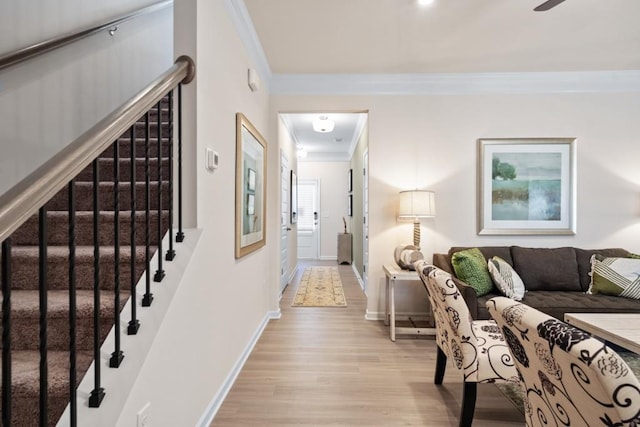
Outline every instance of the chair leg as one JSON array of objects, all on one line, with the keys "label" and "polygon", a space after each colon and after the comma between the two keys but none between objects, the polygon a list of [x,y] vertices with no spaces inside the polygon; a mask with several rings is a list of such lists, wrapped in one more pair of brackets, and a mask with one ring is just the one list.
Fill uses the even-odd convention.
[{"label": "chair leg", "polygon": [[447,358],[445,353],[437,346],[437,356],[435,373],[434,380],[434,384],[442,384],[445,371]]},{"label": "chair leg", "polygon": [[460,422],[459,427],[470,427],[472,424],[475,408],[477,389],[477,383],[473,382],[464,382],[463,394],[461,411]]}]

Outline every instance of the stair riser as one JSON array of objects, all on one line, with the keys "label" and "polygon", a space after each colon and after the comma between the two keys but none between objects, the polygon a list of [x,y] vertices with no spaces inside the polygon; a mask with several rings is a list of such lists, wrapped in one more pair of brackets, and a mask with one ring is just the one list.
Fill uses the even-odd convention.
[{"label": "stair riser", "polygon": [[[135,124],[134,134],[136,138],[145,138],[147,134],[146,131],[146,126],[144,121]],[[154,122],[150,122],[149,127],[149,136],[155,140],[158,134],[158,124]],[[162,137],[170,137],[171,133],[172,126],[166,122],[161,125]],[[120,138],[129,138],[130,132],[128,129]]]},{"label": "stair riser", "polygon": [[[129,158],[131,154],[131,144],[128,137],[119,139],[119,154],[120,158]],[[138,138],[136,141],[136,157],[144,157],[146,152],[146,141],[142,138]],[[157,139],[153,138],[150,142],[150,157],[153,158],[158,156],[158,152]],[[162,141],[161,152],[163,157],[168,157],[169,153],[168,140],[165,135]],[[100,158],[113,158],[113,144],[100,155]]]},{"label": "stair riser", "polygon": [[[99,159],[99,180],[113,182],[115,174],[113,159]],[[131,163],[129,159],[120,159],[120,169],[119,178],[121,182],[129,182],[131,179]],[[146,182],[146,174],[145,159],[136,159],[136,181],[141,182]],[[76,177],[76,182],[93,182],[93,167],[90,165]],[[158,177],[157,158],[152,158],[149,163],[149,177],[150,181],[155,181]],[[166,179],[169,173],[169,162],[168,158],[164,158],[161,164],[162,166],[161,174]]]},{"label": "stair riser", "polygon": [[[90,183],[84,183],[80,182],[76,184],[76,210],[81,211],[89,211],[93,210],[93,185]],[[99,193],[99,209],[112,211],[114,207],[113,183],[104,182],[100,184]],[[68,200],[68,193],[66,189],[63,189],[50,200],[46,205],[47,209],[52,211],[67,210]],[[119,192],[120,210],[131,210],[130,187],[130,182],[119,184]],[[145,208],[146,204],[145,183],[136,183],[136,209],[142,212]],[[155,182],[150,184],[150,209],[158,209],[158,183]],[[163,207],[166,209],[168,205],[168,181],[163,182],[163,192],[162,199]]]},{"label": "stair riser", "polygon": [[[47,232],[47,244],[52,245],[68,245],[68,215],[56,215],[48,217]],[[80,246],[85,245],[89,246],[93,245],[93,215],[86,212],[77,213],[75,227],[76,245]],[[12,235],[12,245],[38,245],[37,222],[37,217],[32,217]],[[114,230],[114,216],[102,214],[99,220],[99,227],[100,245],[113,245],[115,241]],[[131,245],[130,211],[120,213],[120,245]],[[136,245],[142,245],[146,244],[146,222],[144,213],[139,213],[136,217]],[[150,211],[150,245],[158,245],[158,230],[157,211]],[[163,211],[163,229],[168,228],[168,211]]]},{"label": "stair riser", "polygon": [[[37,257],[14,256],[12,258],[12,289],[37,290],[39,281],[38,270],[38,261]],[[51,290],[58,290],[67,289],[69,284],[68,267],[68,259],[58,257],[50,257],[48,262],[47,287]],[[93,289],[94,274],[93,261],[93,256],[83,256],[76,259],[76,281],[78,289]],[[113,253],[109,254],[101,254],[99,275],[100,289],[105,290],[113,290],[115,281],[115,274],[113,258]],[[129,288],[131,283],[130,260],[125,251],[126,248],[122,248],[119,279],[121,288]],[[140,248],[136,263],[136,276],[138,280],[143,273],[145,266],[144,248]],[[156,248],[150,248],[150,259],[155,252]],[[151,265],[152,273],[157,266]]]}]

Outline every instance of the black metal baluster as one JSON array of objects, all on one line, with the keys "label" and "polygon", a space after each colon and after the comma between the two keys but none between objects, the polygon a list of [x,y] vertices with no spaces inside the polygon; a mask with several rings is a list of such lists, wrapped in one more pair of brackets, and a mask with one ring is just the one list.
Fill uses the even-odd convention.
[{"label": "black metal baluster", "polygon": [[128,335],[135,335],[139,329],[140,325],[136,315],[137,306],[136,283],[137,278],[136,271],[136,182],[136,146],[135,123],[130,127],[130,140],[131,144],[130,163],[130,170],[131,174],[130,181],[131,212],[130,247],[131,251],[130,260],[130,283],[131,305],[131,319],[129,322],[127,330]]},{"label": "black metal baluster", "polygon": [[158,204],[157,208],[158,212],[158,268],[155,273],[154,280],[156,282],[160,282],[165,277],[165,273],[162,267],[162,240],[163,236],[162,229],[162,169],[161,165],[162,153],[162,133],[160,124],[161,110],[161,100],[157,104],[158,123],[157,127],[158,157],[157,171],[158,171],[157,181],[158,181],[157,189],[158,195],[157,193]]},{"label": "black metal baluster", "polygon": [[113,156],[114,163],[113,168],[114,177],[113,182],[114,216],[114,335],[114,350],[111,355],[109,366],[113,368],[119,367],[124,357],[123,351],[121,349],[121,334],[120,311],[120,217],[120,200],[119,202],[120,193],[119,189],[120,183],[120,161],[119,142],[117,139],[113,145],[114,149]]},{"label": "black metal baluster", "polygon": [[39,209],[39,315],[39,323],[40,329],[39,342],[40,358],[39,371],[40,375],[39,390],[39,423],[41,427],[48,426],[48,357],[47,353],[48,349],[47,334],[47,313],[48,311],[47,298],[47,227],[46,209],[44,206]]},{"label": "black metal baluster", "polygon": [[[145,215],[145,293],[142,300],[142,306],[147,307],[151,305],[153,300],[153,294],[151,293],[150,250],[150,182],[150,115],[148,110],[145,116],[145,200],[146,200]],[[158,219],[160,222],[161,218]]]},{"label": "black metal baluster", "polygon": [[[168,146],[169,150],[168,163],[168,237],[168,248],[165,259],[168,261],[172,261],[175,257],[176,254],[173,248],[173,117],[172,113],[173,107],[173,91],[169,91],[168,96]],[[159,120],[159,125],[161,124],[161,120]]]},{"label": "black metal baluster", "polygon": [[2,426],[11,426],[12,379],[11,362],[11,305],[11,242],[9,237],[2,242],[2,258],[1,262],[2,268],[2,294],[3,298],[2,305],[2,383]]},{"label": "black metal baluster", "polygon": [[178,105],[177,109],[178,121],[178,231],[176,235],[176,242],[184,242],[184,237],[182,219],[182,84],[178,84]]},{"label": "black metal baluster", "polygon": [[101,378],[100,338],[100,270],[99,266],[100,260],[99,235],[99,168],[98,159],[93,160],[93,233],[94,255],[94,281],[93,285],[94,295],[94,338],[93,342],[94,358],[94,389],[91,391],[89,399],[89,407],[99,407],[105,395],[104,389],[100,386]]},{"label": "black metal baluster", "polygon": [[75,180],[72,179],[68,185],[68,231],[69,269],[69,355],[69,388],[70,410],[70,423],[71,427],[77,427],[77,394],[76,390],[77,376],[76,368],[77,364],[76,352],[77,348],[76,338],[77,314],[76,272],[75,260],[76,258],[76,242],[75,219],[76,210],[75,205]]}]

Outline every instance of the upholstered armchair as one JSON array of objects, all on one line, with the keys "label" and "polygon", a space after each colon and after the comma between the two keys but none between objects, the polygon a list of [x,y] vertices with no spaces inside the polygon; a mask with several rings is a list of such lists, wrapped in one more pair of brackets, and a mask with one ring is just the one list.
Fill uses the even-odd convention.
[{"label": "upholstered armchair", "polygon": [[414,266],[427,290],[434,317],[436,332],[437,356],[434,383],[442,385],[447,359],[451,359],[463,378],[464,384],[459,426],[471,426],[475,408],[477,389],[477,383],[510,382],[519,383],[518,375],[508,348],[496,324],[491,320],[473,320],[465,302],[450,274],[423,261],[417,261]]},{"label": "upholstered armchair", "polygon": [[525,394],[524,399],[526,426],[554,425],[579,426],[640,426],[640,383],[629,367],[619,355],[601,341],[592,337],[587,333],[528,306],[504,297],[494,297],[486,303],[488,310],[500,327],[514,356],[517,368],[522,378]]}]

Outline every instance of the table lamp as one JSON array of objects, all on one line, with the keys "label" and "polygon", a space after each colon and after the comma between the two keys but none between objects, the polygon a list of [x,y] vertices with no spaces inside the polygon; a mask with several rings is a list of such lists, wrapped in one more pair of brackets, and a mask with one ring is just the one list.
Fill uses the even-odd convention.
[{"label": "table lamp", "polygon": [[414,230],[413,235],[415,247],[420,248],[420,218],[435,217],[435,192],[424,190],[409,190],[407,191],[400,191],[398,219],[414,219]]}]

